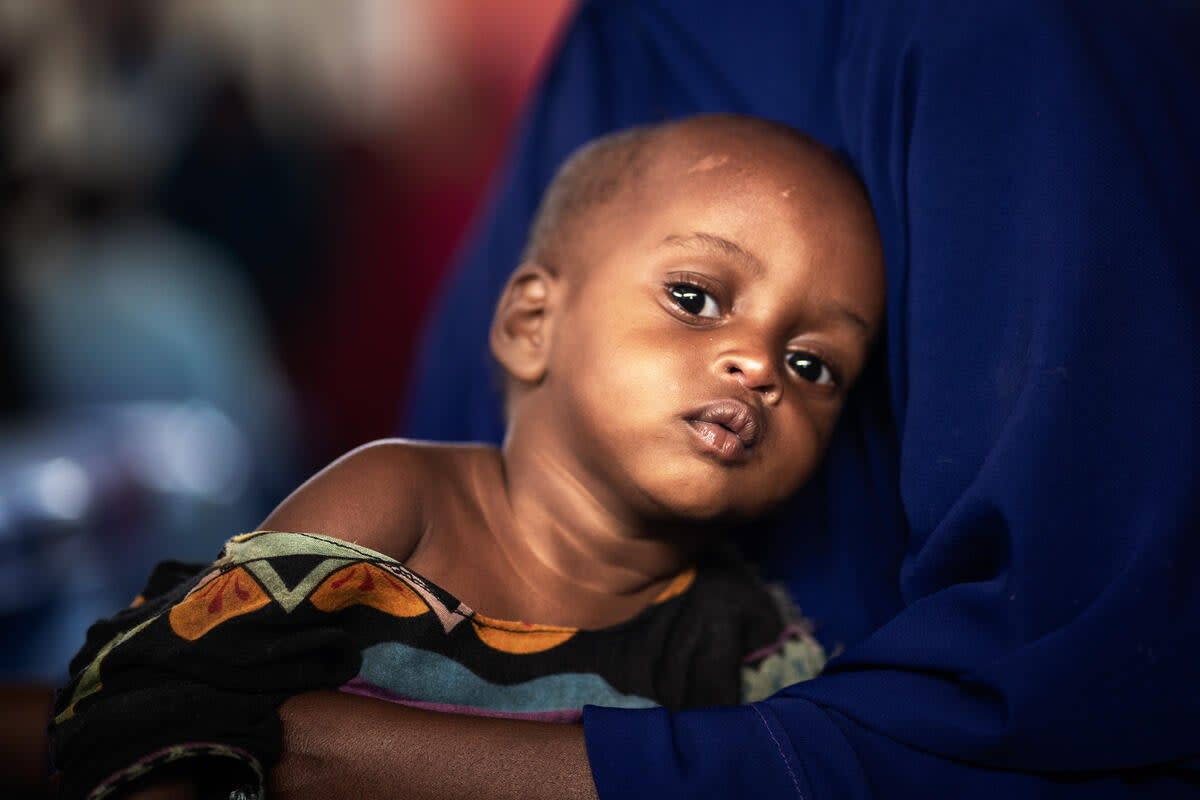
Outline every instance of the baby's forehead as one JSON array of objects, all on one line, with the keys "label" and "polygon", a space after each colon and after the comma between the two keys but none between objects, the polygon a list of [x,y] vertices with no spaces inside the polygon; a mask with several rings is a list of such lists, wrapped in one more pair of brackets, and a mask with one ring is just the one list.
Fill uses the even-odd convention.
[{"label": "baby's forehead", "polygon": [[[770,121],[733,115],[715,115],[613,134],[582,148],[556,176],[533,224],[527,256],[568,272],[593,261],[597,253],[605,252],[668,207],[687,206],[697,211],[740,203],[763,214],[785,213],[788,217],[858,229],[860,220],[873,229],[873,219],[865,193],[850,168],[828,149],[801,132]],[[779,200],[791,208],[780,208]]]},{"label": "baby's forehead", "polygon": [[[802,194],[838,195],[855,200],[865,197],[857,178],[847,165],[831,151],[802,135],[789,136],[774,130],[725,130],[721,128],[692,130],[682,127],[664,132],[647,154],[641,174],[632,178],[634,186],[652,187],[651,199],[681,192],[718,188],[730,194],[759,187],[763,181],[774,184],[784,198]],[[626,202],[635,203],[640,199],[637,191],[625,195]]]}]

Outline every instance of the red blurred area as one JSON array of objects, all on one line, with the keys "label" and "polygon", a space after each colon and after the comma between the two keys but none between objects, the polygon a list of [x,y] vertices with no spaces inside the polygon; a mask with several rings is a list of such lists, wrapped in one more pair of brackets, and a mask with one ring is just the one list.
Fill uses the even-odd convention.
[{"label": "red blurred area", "polygon": [[316,358],[311,364],[293,358],[292,366],[307,394],[321,404],[315,416],[329,426],[319,433],[325,456],[393,431],[408,379],[422,319],[465,230],[471,221],[531,85],[571,4],[562,0],[525,0],[495,4],[457,0],[438,4],[431,21],[454,67],[456,80],[423,105],[423,112],[401,120],[383,137],[342,148],[339,157],[343,204],[337,211],[336,282],[329,294],[329,303],[308,332],[302,351]]}]

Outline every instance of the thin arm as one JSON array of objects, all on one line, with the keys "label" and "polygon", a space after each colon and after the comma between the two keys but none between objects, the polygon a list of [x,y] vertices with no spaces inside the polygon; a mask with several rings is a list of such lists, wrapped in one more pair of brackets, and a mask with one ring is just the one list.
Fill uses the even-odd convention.
[{"label": "thin arm", "polygon": [[494,719],[428,712],[337,692],[314,692],[295,696],[280,709],[284,732],[283,757],[270,776],[269,797],[284,800],[306,800],[336,796],[363,799],[404,797],[408,800],[443,800],[447,798],[486,797],[493,800],[546,798],[592,800],[597,797],[588,764],[582,726]]}]

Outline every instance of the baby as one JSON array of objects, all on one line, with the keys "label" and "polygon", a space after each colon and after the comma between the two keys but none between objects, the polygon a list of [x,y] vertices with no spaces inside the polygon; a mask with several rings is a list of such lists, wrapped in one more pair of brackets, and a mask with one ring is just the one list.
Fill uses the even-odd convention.
[{"label": "baby", "polygon": [[794,493],[814,471],[880,324],[884,292],[881,248],[865,191],[840,159],[795,130],[762,120],[720,114],[603,137],[575,154],[556,176],[535,219],[525,257],[502,291],[490,332],[491,351],[504,373],[508,432],[502,448],[385,441],[361,447],[326,468],[284,501],[255,533],[231,539],[218,562],[197,572],[175,565],[157,573],[135,607],[93,628],[58,702],[52,734],[65,795],[124,787],[150,772],[161,777],[198,756],[238,765],[245,783],[262,785],[262,766],[278,756],[278,704],[297,692],[327,687],[445,711],[575,721],[583,704],[684,707],[749,701],[816,673],[824,659],[817,646],[746,567],[724,553],[729,537]]}]

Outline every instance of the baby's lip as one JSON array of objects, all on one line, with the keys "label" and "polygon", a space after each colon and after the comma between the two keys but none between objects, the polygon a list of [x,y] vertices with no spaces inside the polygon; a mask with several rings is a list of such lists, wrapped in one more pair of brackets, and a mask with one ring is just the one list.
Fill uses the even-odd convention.
[{"label": "baby's lip", "polygon": [[718,425],[732,433],[746,449],[752,448],[759,440],[763,426],[763,420],[760,411],[754,407],[740,400],[729,398],[708,403],[690,414],[686,415],[686,419],[690,422],[708,423]]}]

